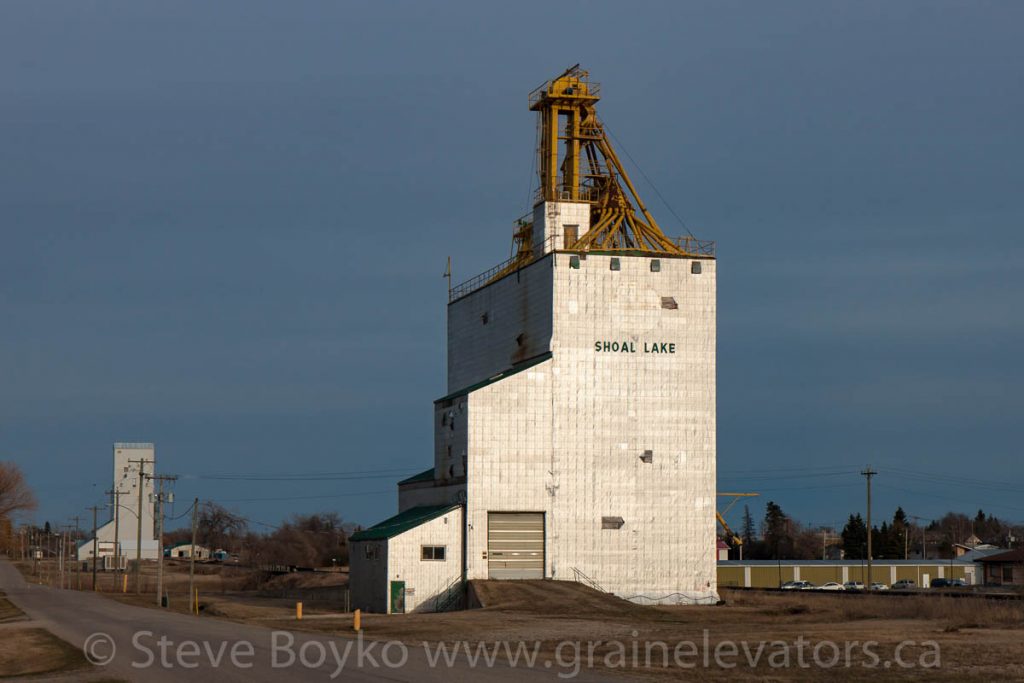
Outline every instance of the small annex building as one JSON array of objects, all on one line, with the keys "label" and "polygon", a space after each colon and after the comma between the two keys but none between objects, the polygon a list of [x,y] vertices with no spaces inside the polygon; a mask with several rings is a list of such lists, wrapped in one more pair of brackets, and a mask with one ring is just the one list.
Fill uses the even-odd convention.
[{"label": "small annex building", "polygon": [[354,533],[350,538],[350,589],[354,598],[353,607],[376,613],[399,613],[421,611],[439,611],[449,606],[448,602],[461,597],[462,557],[462,508],[458,505],[424,505],[410,508],[367,529]]}]

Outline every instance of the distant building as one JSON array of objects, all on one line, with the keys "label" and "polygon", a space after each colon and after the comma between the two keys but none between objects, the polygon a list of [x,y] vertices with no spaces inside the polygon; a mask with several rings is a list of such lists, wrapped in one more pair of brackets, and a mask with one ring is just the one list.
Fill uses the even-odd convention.
[{"label": "distant building", "polygon": [[994,550],[999,548],[990,544],[982,543],[980,538],[973,535],[967,538],[964,543],[954,543],[953,548],[955,556],[959,558],[963,557],[972,551],[979,550]]},{"label": "distant building", "polygon": [[[745,560],[718,562],[718,587],[778,588],[784,582],[806,580],[818,586],[828,582],[845,583],[849,581],[867,582],[866,562],[862,560]],[[890,585],[901,579],[914,581],[918,587],[927,588],[934,578],[962,579],[969,585],[980,583],[979,573],[974,562],[959,560],[873,560],[870,580]]]},{"label": "distant building", "polygon": [[[140,477],[140,469],[150,476],[155,472],[155,446],[151,443],[114,443],[113,448],[113,479],[110,497],[110,520],[98,528],[96,536],[97,555],[101,558],[119,554],[123,559],[134,560],[137,553],[139,531],[141,526],[141,559],[157,559],[159,551],[156,530],[153,498],[154,486],[152,478]],[[94,543],[90,538],[79,546],[78,553],[79,560],[88,560],[92,558]]]},{"label": "distant building", "polygon": [[719,538],[716,545],[717,557],[718,561],[724,561],[729,560],[729,551],[730,549],[727,543],[720,539]]},{"label": "distant building", "polygon": [[[181,543],[165,549],[165,556],[174,559],[191,559],[193,547],[191,543]],[[212,555],[210,549],[200,545],[194,545],[195,555],[195,559],[200,560],[204,560],[211,559]]]},{"label": "distant building", "polygon": [[982,580],[987,585],[1016,586],[1024,586],[1024,548],[1016,549],[979,558],[977,561],[984,569]]}]

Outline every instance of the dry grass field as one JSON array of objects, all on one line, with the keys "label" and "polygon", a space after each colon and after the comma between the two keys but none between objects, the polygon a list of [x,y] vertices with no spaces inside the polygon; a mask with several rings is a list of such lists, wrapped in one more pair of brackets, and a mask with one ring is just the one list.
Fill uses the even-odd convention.
[{"label": "dry grass field", "polygon": [[24,615],[21,610],[16,607],[8,600],[4,597],[3,593],[0,593],[0,624],[8,622],[22,619]]},{"label": "dry grass field", "polygon": [[[561,664],[572,660],[578,651],[586,667],[636,678],[678,678],[684,672],[688,680],[888,680],[999,681],[1024,680],[1024,604],[937,596],[903,597],[875,595],[845,596],[723,591],[726,605],[645,607],[628,603],[569,582],[476,582],[484,608],[443,614],[364,615],[363,622],[366,638],[401,641],[413,645],[438,642],[536,643],[541,657],[558,670],[573,670]],[[351,635],[352,621],[348,615],[333,619],[262,621],[270,626]],[[696,654],[676,662],[676,647],[689,656],[691,643]],[[832,664],[833,644],[839,660]],[[715,649],[724,654],[716,663]]]},{"label": "dry grass field", "polygon": [[[639,606],[575,583],[546,581],[492,582],[473,582],[482,608],[441,614],[363,615],[364,637],[376,640],[396,640],[415,647],[435,647],[440,643],[476,649],[481,642],[506,660],[515,649],[535,651],[540,666],[570,673],[592,669],[633,679],[685,678],[700,681],[766,680],[774,681],[863,680],[1024,681],[1024,602],[951,597],[924,593],[910,597],[880,594],[781,593],[722,589],[723,606]],[[302,622],[295,619],[295,601],[261,592],[243,589],[253,582],[229,567],[215,573],[211,567],[199,577],[201,618],[218,618],[278,628],[352,637],[352,615],[328,605],[306,605]],[[345,576],[291,575],[272,580],[272,588],[328,587],[343,583]],[[187,607],[186,591],[177,584],[187,579],[187,566],[170,566],[171,610],[184,611]],[[154,608],[153,595],[136,596],[112,591],[106,594],[117,600]],[[151,581],[152,567],[145,568],[145,581]],[[512,651],[493,647],[507,642]]]},{"label": "dry grass field", "polygon": [[8,678],[82,670],[89,668],[80,650],[57,638],[44,629],[36,628],[7,628],[0,630],[0,678]]}]

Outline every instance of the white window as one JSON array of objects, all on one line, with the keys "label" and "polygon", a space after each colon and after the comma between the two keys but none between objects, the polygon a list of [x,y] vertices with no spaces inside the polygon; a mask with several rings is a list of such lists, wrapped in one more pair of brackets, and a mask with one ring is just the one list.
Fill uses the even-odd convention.
[{"label": "white window", "polygon": [[446,561],[446,546],[431,546],[425,545],[421,547],[421,560],[426,561]]}]

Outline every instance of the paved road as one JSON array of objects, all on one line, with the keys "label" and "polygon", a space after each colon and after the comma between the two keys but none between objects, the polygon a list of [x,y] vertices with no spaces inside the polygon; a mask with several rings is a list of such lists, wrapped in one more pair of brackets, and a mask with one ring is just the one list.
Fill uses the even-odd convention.
[{"label": "paved road", "polygon": [[[150,682],[211,680],[256,683],[263,681],[474,681],[564,680],[556,675],[571,673],[571,667],[514,668],[505,664],[471,666],[464,654],[449,667],[443,660],[432,667],[422,647],[290,632],[127,605],[91,593],[49,588],[26,583],[14,566],[0,557],[0,590],[35,622],[76,647],[90,647],[95,657],[105,659],[111,654],[111,643],[117,650],[105,668],[111,677]],[[584,670],[572,680],[586,681],[607,680]],[[168,642],[162,648],[161,637]]]}]

